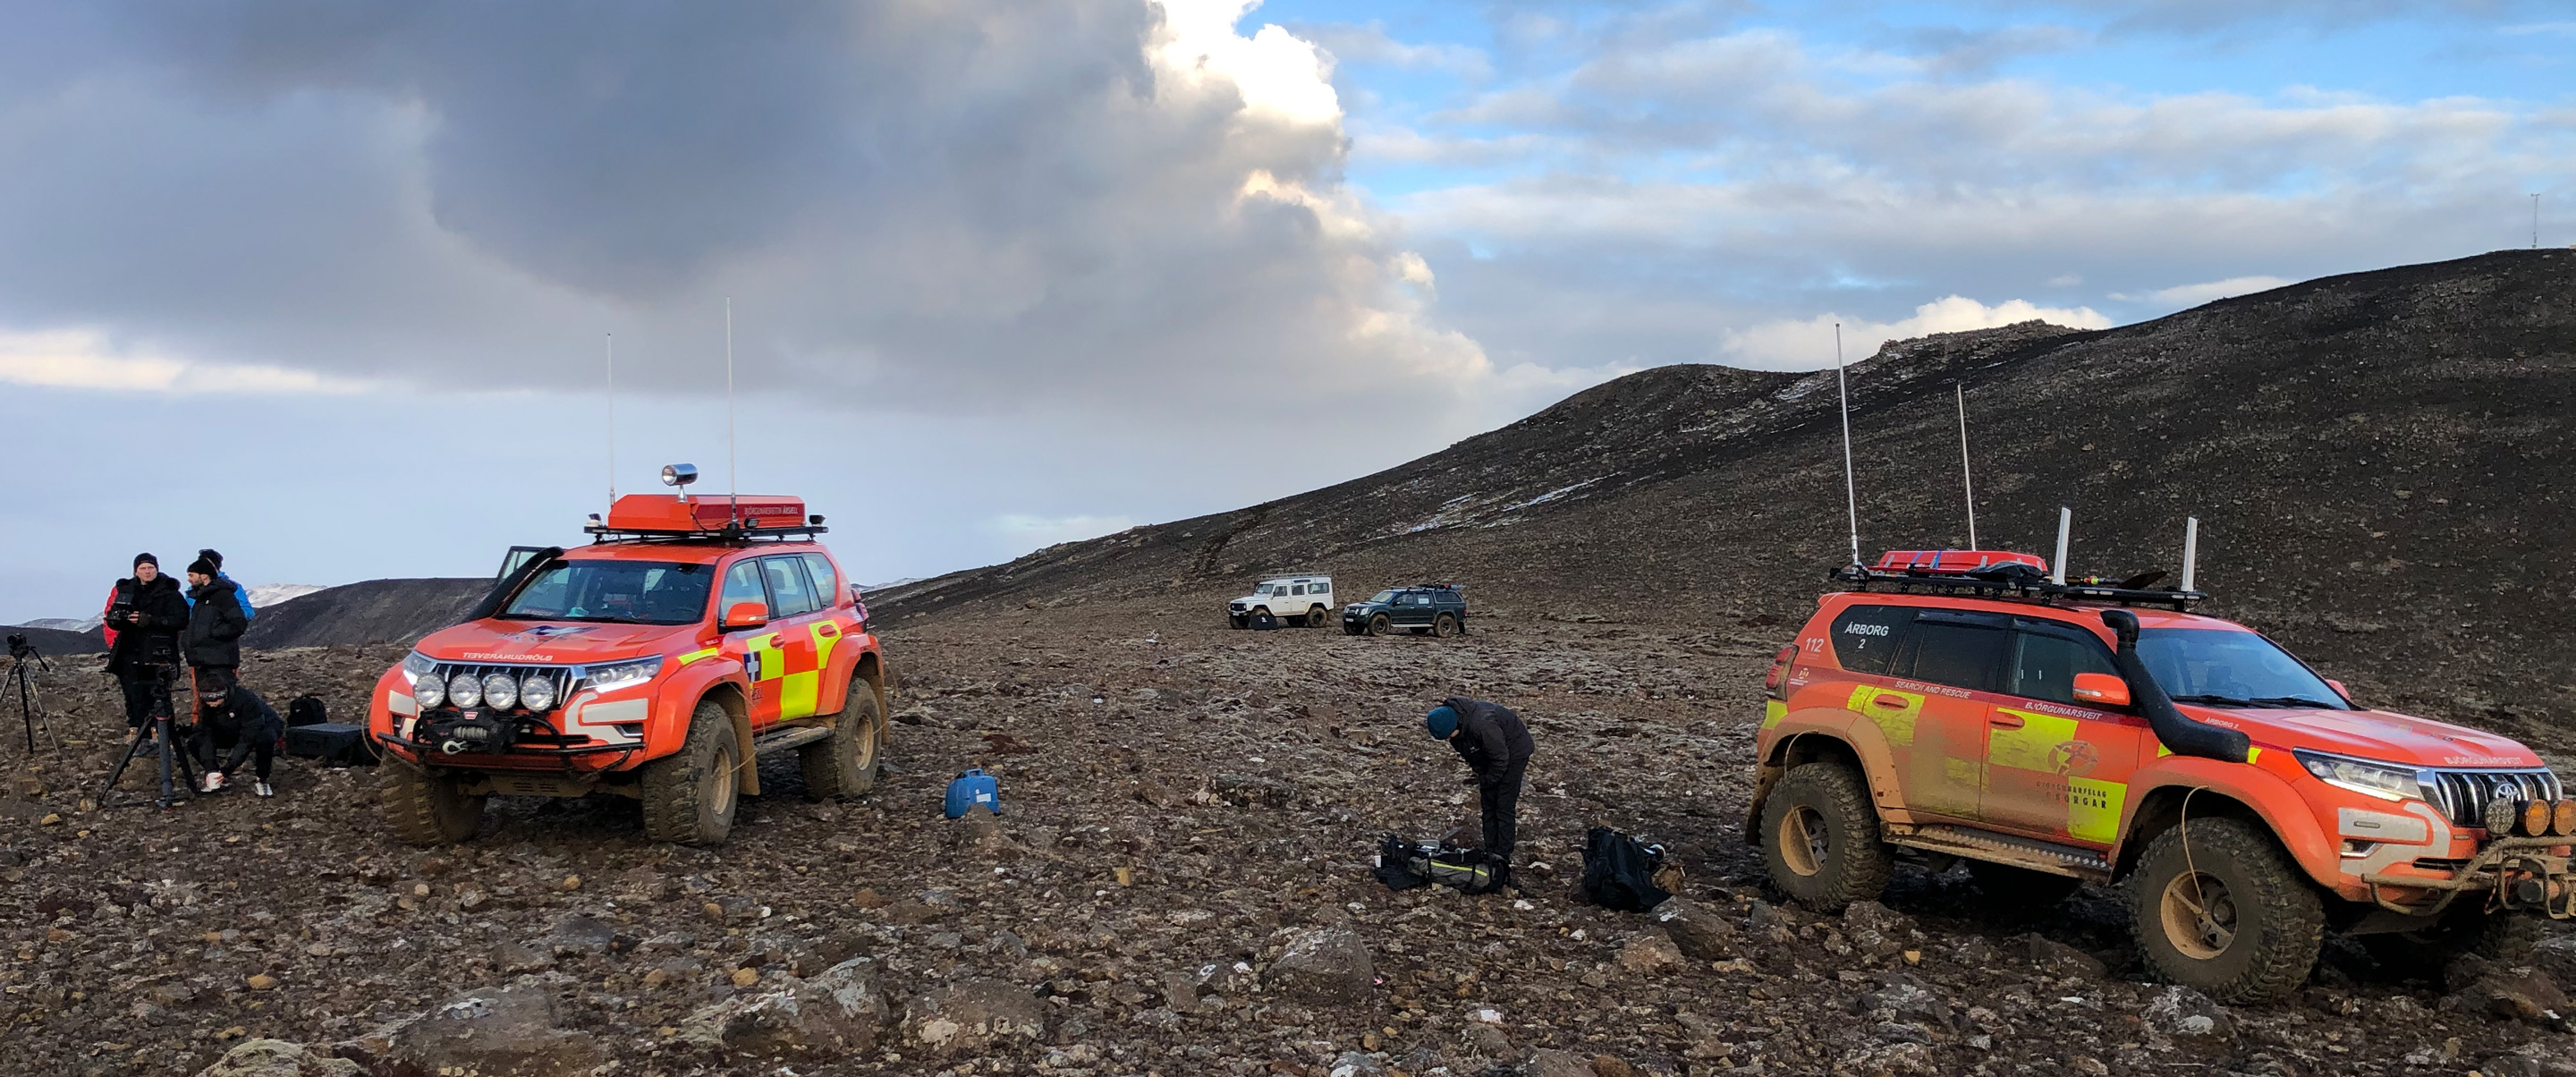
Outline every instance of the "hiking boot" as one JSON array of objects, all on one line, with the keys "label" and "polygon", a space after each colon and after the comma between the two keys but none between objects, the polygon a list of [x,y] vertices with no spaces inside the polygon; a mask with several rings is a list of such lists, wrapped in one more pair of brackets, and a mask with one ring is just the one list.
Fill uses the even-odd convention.
[{"label": "hiking boot", "polygon": [[209,794],[215,793],[225,788],[226,776],[220,771],[209,771],[203,776],[199,792]]},{"label": "hiking boot", "polygon": [[253,791],[259,798],[273,798],[275,794],[273,787],[270,783],[264,780],[259,780],[254,782]]}]

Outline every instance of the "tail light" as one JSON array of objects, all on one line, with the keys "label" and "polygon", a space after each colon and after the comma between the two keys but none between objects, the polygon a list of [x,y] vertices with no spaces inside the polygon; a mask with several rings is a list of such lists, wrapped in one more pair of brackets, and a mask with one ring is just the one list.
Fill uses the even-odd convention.
[{"label": "tail light", "polygon": [[1785,701],[1787,697],[1787,682],[1799,647],[1793,644],[1782,647],[1775,654],[1774,661],[1765,679],[1766,697],[1772,700]]}]

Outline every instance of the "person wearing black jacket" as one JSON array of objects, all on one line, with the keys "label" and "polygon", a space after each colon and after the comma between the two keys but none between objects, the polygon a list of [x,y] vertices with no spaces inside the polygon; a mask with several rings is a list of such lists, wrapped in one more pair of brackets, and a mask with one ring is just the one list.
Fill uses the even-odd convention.
[{"label": "person wearing black jacket", "polygon": [[173,690],[182,656],[180,637],[189,624],[190,611],[176,579],[161,574],[154,554],[142,553],[133,560],[134,575],[115,584],[102,623],[112,637],[107,672],[119,678],[129,727],[138,728],[153,720],[175,718]]},{"label": "person wearing black jacket", "polygon": [[1495,865],[1501,884],[1510,882],[1510,864],[1517,837],[1516,811],[1526,766],[1534,751],[1534,739],[1517,713],[1497,704],[1464,697],[1450,697],[1426,714],[1426,726],[1433,737],[1447,741],[1473,771],[1479,788],[1484,852]]},{"label": "person wearing black jacket", "polygon": [[[273,708],[254,692],[236,683],[221,692],[199,692],[199,714],[194,748],[203,772],[201,792],[212,793],[224,788],[230,775],[238,770],[247,759],[254,763],[254,792],[262,799],[275,796],[270,780],[275,748],[284,731],[284,722]],[[218,763],[217,750],[229,748],[228,754]]]},{"label": "person wearing black jacket", "polygon": [[233,686],[240,660],[238,641],[248,628],[248,619],[243,612],[237,585],[219,575],[216,566],[202,556],[188,566],[190,608],[183,643],[186,660],[195,675],[195,691],[201,695],[224,692]]}]

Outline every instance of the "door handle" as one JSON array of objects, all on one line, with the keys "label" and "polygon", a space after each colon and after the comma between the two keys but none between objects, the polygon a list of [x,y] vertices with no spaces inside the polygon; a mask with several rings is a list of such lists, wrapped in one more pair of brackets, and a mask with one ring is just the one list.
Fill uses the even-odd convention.
[{"label": "door handle", "polygon": [[1996,715],[1989,718],[1990,725],[2005,729],[2019,729],[2024,727],[2026,723],[2024,718],[2016,715]]},{"label": "door handle", "polygon": [[1882,695],[1874,698],[1871,702],[1873,706],[1897,709],[1907,706],[1907,701],[1901,697],[1890,695]]}]

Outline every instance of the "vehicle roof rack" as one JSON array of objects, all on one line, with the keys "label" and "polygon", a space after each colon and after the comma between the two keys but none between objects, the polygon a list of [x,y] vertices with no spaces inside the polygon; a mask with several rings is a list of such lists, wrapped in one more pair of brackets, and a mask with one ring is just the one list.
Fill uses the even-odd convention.
[{"label": "vehicle roof rack", "polygon": [[1413,589],[1425,589],[1440,590],[1463,591],[1463,586],[1451,583],[1418,583],[1408,586]]},{"label": "vehicle roof rack", "polygon": [[1901,551],[1884,554],[1878,566],[1848,565],[1829,572],[1828,578],[1863,593],[1879,586],[1898,593],[1966,594],[1989,599],[2035,601],[2072,600],[2169,607],[2187,613],[2190,604],[2209,599],[2204,591],[2151,588],[2161,571],[2111,582],[2095,577],[2058,583],[2048,576],[2042,560],[2033,555],[1970,552],[1979,562],[1975,567],[1960,566],[1961,551]]},{"label": "vehicle roof rack", "polygon": [[619,543],[695,543],[728,542],[737,543],[803,541],[827,532],[828,528],[819,525],[784,528],[745,528],[737,524],[729,524],[720,528],[696,531],[671,531],[651,529],[612,528],[601,525],[590,525],[583,528],[584,532],[594,536],[592,545]]}]

